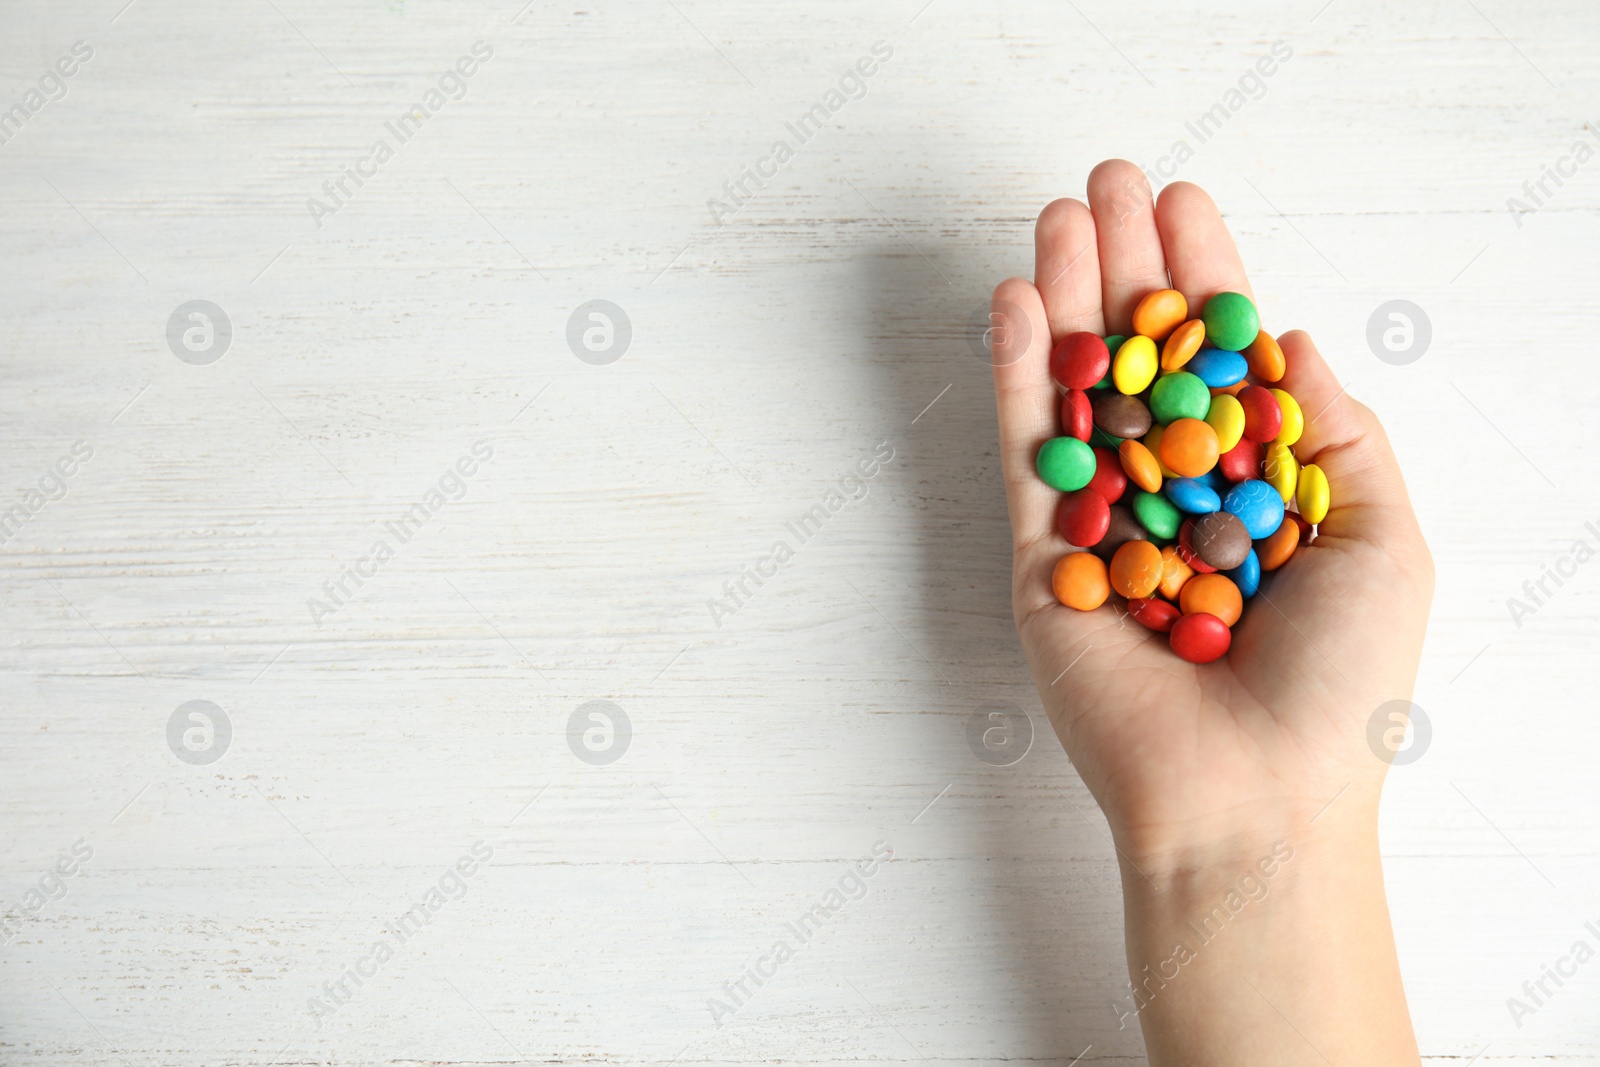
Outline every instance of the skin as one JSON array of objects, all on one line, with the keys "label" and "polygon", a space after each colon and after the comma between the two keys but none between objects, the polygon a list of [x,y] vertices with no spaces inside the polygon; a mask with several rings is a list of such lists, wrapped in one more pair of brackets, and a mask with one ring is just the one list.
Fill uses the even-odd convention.
[{"label": "skin", "polygon": [[[1032,464],[1040,443],[1058,434],[1059,394],[1047,373],[1050,344],[1071,331],[1130,334],[1133,307],[1143,294],[1169,286],[1185,294],[1192,319],[1214,292],[1235,291],[1254,297],[1233,241],[1212,199],[1192,183],[1172,182],[1156,201],[1140,169],[1125,161],[1109,160],[1089,175],[1088,202],[1058,199],[1038,216],[1034,280],[1008,279],[994,293],[994,369],[1003,471],[1014,547],[1013,603],[1016,626],[1048,716],[1073,763],[1109,821],[1122,872],[1129,971],[1139,998],[1122,989],[1123,1025],[1140,1022],[1152,1065],[1414,1065],[1420,1063],[1402,988],[1385,897],[1377,837],[1377,804],[1388,765],[1368,744],[1368,720],[1380,705],[1412,694],[1433,588],[1434,568],[1387,437],[1373,413],[1348,395],[1303,331],[1281,335],[1288,371],[1280,384],[1298,400],[1307,420],[1296,454],[1326,472],[1332,504],[1312,546],[1302,546],[1247,605],[1226,657],[1198,667],[1176,658],[1166,639],[1129,619],[1120,597],[1089,613],[1060,606],[1051,591],[1050,572],[1070,547],[1053,529],[1058,494],[1039,481]],[[1199,922],[1232,894],[1231,906],[1201,932]]]}]

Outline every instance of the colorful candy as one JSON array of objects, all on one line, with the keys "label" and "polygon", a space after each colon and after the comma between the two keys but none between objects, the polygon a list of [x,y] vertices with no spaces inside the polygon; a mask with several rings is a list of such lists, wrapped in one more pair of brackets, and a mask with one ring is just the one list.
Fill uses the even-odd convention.
[{"label": "colorful candy", "polygon": [[1066,543],[1089,551],[1068,553],[1056,563],[1051,586],[1061,604],[1089,612],[1117,594],[1139,625],[1166,637],[1175,655],[1202,665],[1227,655],[1232,631],[1266,574],[1285,567],[1302,546],[1314,545],[1315,529],[1330,509],[1327,478],[1316,464],[1302,465],[1294,450],[1305,430],[1305,417],[1295,397],[1277,385],[1288,371],[1282,347],[1261,327],[1255,305],[1241,293],[1225,292],[1211,296],[1196,319],[1181,292],[1166,289],[1147,294],[1134,309],[1132,334],[1104,337],[1080,331],[1063,336],[1050,350],[1050,374],[1061,391],[1062,435],[1043,442],[1035,460],[1040,479],[1063,494],[1056,509],[1056,530]]},{"label": "colorful candy", "polygon": [[1036,469],[1041,479],[1049,486],[1063,492],[1072,492],[1087,486],[1096,471],[1096,461],[1091,447],[1083,441],[1070,437],[1059,437],[1046,441],[1041,447],[1036,458]]},{"label": "colorful candy", "polygon": [[1092,332],[1078,331],[1066,335],[1053,345],[1050,358],[1050,374],[1061,389],[1090,390],[1107,374],[1111,359],[1107,342]]},{"label": "colorful candy", "polygon": [[1065,556],[1056,564],[1052,576],[1052,589],[1058,600],[1066,606],[1085,611],[1093,610],[1104,604],[1110,594],[1107,564],[1095,555],[1087,552],[1075,552]]},{"label": "colorful candy", "polygon": [[1135,334],[1145,336],[1155,341],[1164,340],[1188,318],[1188,308],[1186,300],[1182,293],[1173,289],[1164,289],[1149,293],[1140,300],[1133,311],[1132,321]]},{"label": "colorful candy", "polygon": [[1201,316],[1205,326],[1207,340],[1216,348],[1239,353],[1255,341],[1260,331],[1258,313],[1252,301],[1241,293],[1223,292],[1213,296],[1206,302]]}]

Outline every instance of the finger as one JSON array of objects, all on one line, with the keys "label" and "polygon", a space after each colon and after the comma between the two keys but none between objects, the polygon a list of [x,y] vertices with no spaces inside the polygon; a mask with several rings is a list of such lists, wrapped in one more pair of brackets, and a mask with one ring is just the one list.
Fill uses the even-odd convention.
[{"label": "finger", "polygon": [[1069,333],[1085,330],[1105,335],[1101,305],[1101,280],[1094,219],[1088,207],[1080,201],[1064,197],[1053,202],[1040,213],[1035,230],[1036,257],[1035,282],[1045,309],[1052,339],[1058,339]]},{"label": "finger", "polygon": [[1041,444],[1059,434],[1058,394],[1050,379],[1048,366],[1051,337],[1042,298],[1033,283],[1016,277],[999,283],[991,304],[993,365],[999,428],[1001,461],[1014,547],[1019,550],[1053,534],[1053,509],[1059,494],[1044,483],[1035,473],[1035,458]]},{"label": "finger", "polygon": [[1103,161],[1089,174],[1088,199],[1094,218],[1103,296],[1102,301],[1105,327],[1112,333],[1127,334],[1131,329],[1132,312],[1138,300],[1151,291],[1168,287],[1167,272],[1149,184],[1138,167],[1126,160]]},{"label": "finger", "polygon": [[1294,330],[1278,338],[1285,355],[1286,374],[1278,386],[1294,396],[1304,415],[1304,431],[1293,449],[1301,465],[1315,463],[1328,478],[1331,507],[1325,520],[1319,526],[1319,535],[1354,538],[1382,543],[1395,536],[1420,536],[1398,462],[1381,424],[1371,411],[1350,396],[1304,331]]},{"label": "finger", "polygon": [[1237,247],[1213,200],[1200,187],[1187,182],[1175,182],[1163,188],[1155,212],[1166,262],[1174,288],[1182,292],[1188,303],[1191,317],[1198,317],[1206,299],[1221,291],[1239,292],[1254,299]]}]

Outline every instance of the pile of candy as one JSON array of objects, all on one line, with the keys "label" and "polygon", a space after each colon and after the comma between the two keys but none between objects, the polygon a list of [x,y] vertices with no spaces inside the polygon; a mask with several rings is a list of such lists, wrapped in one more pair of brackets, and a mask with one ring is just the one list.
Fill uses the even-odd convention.
[{"label": "pile of candy", "polygon": [[1113,591],[1126,598],[1130,616],[1152,630],[1168,633],[1172,651],[1188,662],[1208,663],[1226,654],[1245,599],[1256,595],[1263,573],[1285,565],[1300,544],[1309,544],[1329,507],[1328,481],[1317,465],[1300,466],[1293,449],[1304,428],[1304,416],[1293,396],[1274,386],[1285,374],[1284,354],[1272,336],[1260,328],[1256,306],[1242,294],[1224,291],[1207,300],[1200,317],[1191,319],[1184,295],[1168,288],[1147,294],[1133,311],[1133,335],[1102,337],[1090,332],[1069,333],[1052,347],[1050,374],[1062,391],[1063,436],[1044,442],[1035,461],[1041,480],[1063,493],[1055,521],[1068,543],[1090,551],[1068,553],[1053,569],[1053,591],[1062,604],[1085,612],[1102,606]]}]

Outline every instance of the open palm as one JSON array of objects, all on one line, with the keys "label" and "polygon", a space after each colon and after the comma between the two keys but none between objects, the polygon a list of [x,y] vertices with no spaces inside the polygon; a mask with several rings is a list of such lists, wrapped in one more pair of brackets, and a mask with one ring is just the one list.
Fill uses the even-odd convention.
[{"label": "open palm", "polygon": [[1128,334],[1135,302],[1153,289],[1176,288],[1196,310],[1216,291],[1252,293],[1236,248],[1211,198],[1188,182],[1166,186],[1157,202],[1137,166],[1112,159],[1090,174],[1087,205],[1069,198],[1048,204],[1037,222],[1035,278],[1003,281],[994,294],[994,359],[1002,459],[1014,545],[1013,603],[1018,630],[1048,715],[1070,757],[1106,814],[1125,854],[1176,858],[1225,837],[1244,820],[1315,818],[1336,796],[1346,807],[1374,806],[1387,765],[1368,745],[1368,720],[1381,704],[1410,698],[1432,593],[1433,567],[1387,438],[1372,413],[1347,395],[1305,334],[1295,331],[1280,338],[1289,369],[1280,385],[1298,399],[1307,421],[1296,451],[1302,463],[1317,463],[1327,476],[1333,505],[1313,542],[1267,578],[1235,628],[1230,652],[1217,662],[1195,666],[1173,655],[1166,638],[1132,621],[1119,597],[1090,613],[1059,605],[1049,584],[1053,566],[1071,548],[1054,528],[1057,493],[1037,479],[1033,457],[1044,440],[1060,435],[1059,397],[1047,370],[1052,341],[1076,330]]}]

